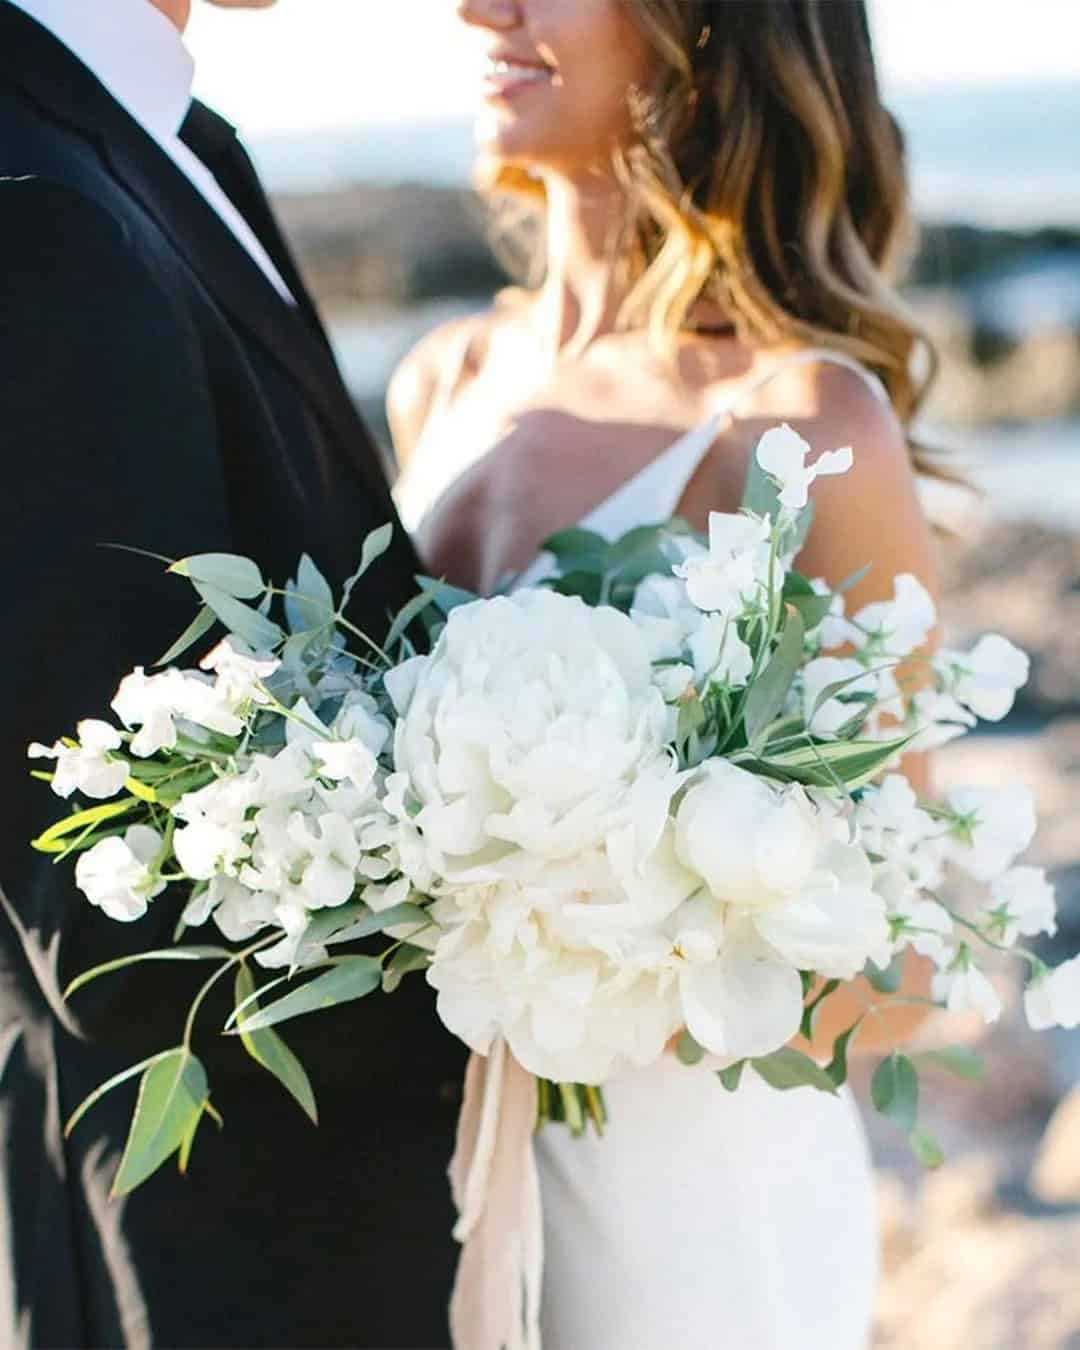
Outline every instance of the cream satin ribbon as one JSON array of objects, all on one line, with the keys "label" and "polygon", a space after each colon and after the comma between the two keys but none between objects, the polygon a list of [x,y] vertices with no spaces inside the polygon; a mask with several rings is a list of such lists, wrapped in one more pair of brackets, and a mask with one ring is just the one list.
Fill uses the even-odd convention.
[{"label": "cream satin ribbon", "polygon": [[543,1228],[539,1179],[533,1148],[537,1098],[535,1078],[519,1065],[501,1039],[496,1040],[486,1058],[473,1053],[468,1063],[454,1155],[449,1171],[452,1193],[459,1215],[453,1236],[463,1244],[450,1307],[451,1332],[454,1350],[541,1350],[539,1317],[543,1262]]}]

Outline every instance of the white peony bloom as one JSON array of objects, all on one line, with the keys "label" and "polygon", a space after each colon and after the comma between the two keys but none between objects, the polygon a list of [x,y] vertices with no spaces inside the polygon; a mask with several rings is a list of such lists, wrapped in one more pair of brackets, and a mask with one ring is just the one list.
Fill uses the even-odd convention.
[{"label": "white peony bloom", "polygon": [[1039,971],[1028,985],[1024,994],[1025,1015],[1032,1030],[1040,1031],[1056,1026],[1071,1030],[1080,1025],[1080,955],[1052,969]]},{"label": "white peony bloom", "polygon": [[982,637],[968,653],[945,650],[936,654],[933,665],[948,693],[982,720],[999,721],[1011,710],[1017,690],[1027,682],[1030,670],[1030,660],[1026,654],[1000,635],[990,634]]},{"label": "white peony bloom", "polygon": [[678,779],[665,742],[670,717],[641,636],[627,616],[548,591],[526,591],[454,609],[434,652],[419,669],[408,704],[395,729],[394,759],[397,772],[388,784],[388,806],[425,855],[428,867],[445,879],[480,868],[488,878],[519,874],[521,866],[539,867],[595,848],[636,809],[656,812],[655,798],[634,798],[632,788],[644,775],[667,783],[662,813]]},{"label": "white peony bloom", "polygon": [[1001,1000],[994,986],[984,972],[975,965],[966,945],[962,945],[948,969],[935,973],[932,983],[932,998],[944,1004],[950,1013],[976,1012],[987,1024],[996,1021],[1002,1010]]},{"label": "white peony bloom", "polygon": [[108,917],[123,922],[138,920],[145,915],[150,900],[165,889],[166,882],[156,878],[151,868],[161,849],[162,837],[148,826],[136,825],[129,828],[123,837],[113,836],[103,839],[78,858],[75,871],[76,884],[92,904],[102,909]]},{"label": "white peony bloom", "polygon": [[1012,945],[1019,936],[1033,936],[1044,933],[1053,935],[1056,931],[1056,910],[1054,887],[1047,881],[1045,869],[1028,866],[1014,868],[995,878],[991,884],[991,902],[985,905],[980,915],[980,921],[992,937],[1006,945]]},{"label": "white peony bloom", "polygon": [[685,581],[688,597],[699,610],[737,617],[747,606],[760,605],[767,589],[769,578],[771,524],[767,519],[713,512],[709,518],[709,552],[704,555],[691,557],[674,567],[674,574]]},{"label": "white peony bloom", "polygon": [[[815,806],[800,788],[781,789],[721,759],[704,764],[676,812],[676,853],[681,864],[704,880],[707,896],[693,899],[676,914],[672,926],[679,953],[688,963],[680,975],[680,992],[687,1026],[702,1045],[717,1055],[761,1055],[781,1047],[798,1029],[802,1005],[800,967],[843,980],[853,978],[871,959],[884,965],[889,957],[889,932],[883,899],[873,892],[871,866],[862,850],[837,842],[834,815]],[[720,954],[715,961],[707,937]]]},{"label": "white peony bloom", "polygon": [[279,669],[281,663],[277,658],[255,652],[236,636],[228,635],[200,661],[200,668],[216,674],[215,691],[228,707],[238,711],[250,703],[264,705],[270,700],[262,684]]},{"label": "white peony bloom", "polygon": [[28,758],[56,760],[56,767],[51,784],[52,791],[65,800],[77,791],[92,799],[105,800],[119,793],[127,780],[130,770],[126,760],[113,754],[123,743],[120,733],[106,722],[87,718],[79,723],[77,728],[78,746],[71,747],[58,740],[51,748],[35,742],[28,747]]},{"label": "white peony bloom", "polygon": [[950,837],[949,857],[975,879],[988,882],[1006,871],[1021,852],[1030,844],[1036,829],[1036,818],[1032,794],[1026,786],[1015,784],[1003,788],[957,787],[947,791],[946,801],[955,818]]},{"label": "white peony bloom", "polygon": [[858,635],[855,643],[860,646],[871,644],[876,652],[898,658],[905,658],[924,645],[937,621],[936,607],[928,591],[912,574],[902,573],[895,576],[893,600],[870,603],[857,613],[853,619]]},{"label": "white peony bloom", "polygon": [[755,454],[758,465],[773,479],[779,490],[779,501],[788,511],[797,512],[807,505],[809,487],[818,477],[842,474],[851,469],[854,455],[850,447],[822,453],[813,464],[807,465],[806,460],[812,449],[787,423],[766,432],[758,443]]}]

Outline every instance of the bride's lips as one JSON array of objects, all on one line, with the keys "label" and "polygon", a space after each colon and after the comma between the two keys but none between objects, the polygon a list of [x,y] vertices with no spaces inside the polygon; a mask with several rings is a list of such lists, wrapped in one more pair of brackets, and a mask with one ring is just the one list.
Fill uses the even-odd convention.
[{"label": "bride's lips", "polygon": [[490,58],[483,81],[484,99],[490,102],[500,102],[510,100],[540,85],[550,84],[553,73],[552,68],[541,62],[506,56]]}]

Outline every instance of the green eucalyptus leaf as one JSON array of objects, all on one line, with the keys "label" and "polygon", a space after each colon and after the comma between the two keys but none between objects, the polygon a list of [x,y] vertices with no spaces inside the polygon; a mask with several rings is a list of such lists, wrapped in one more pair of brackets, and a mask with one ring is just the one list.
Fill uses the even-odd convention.
[{"label": "green eucalyptus leaf", "polygon": [[807,595],[792,596],[788,601],[800,614],[806,631],[810,632],[818,627],[829,613],[832,602],[832,595]]},{"label": "green eucalyptus leaf", "polygon": [[88,1111],[110,1091],[163,1060],[177,1054],[177,1049],[169,1049],[149,1057],[115,1075],[92,1091],[80,1104],[69,1118],[64,1128],[65,1137],[69,1136]]},{"label": "green eucalyptus leaf", "polygon": [[676,1055],[683,1064],[690,1066],[698,1064],[704,1059],[706,1051],[694,1038],[689,1031],[684,1029],[676,1041]]},{"label": "green eucalyptus leaf", "polygon": [[336,613],[333,593],[328,583],[311,558],[305,553],[300,560],[296,578],[286,585],[285,611],[290,632],[297,634],[324,627],[334,622]]},{"label": "green eucalyptus leaf", "polygon": [[[241,1041],[250,1056],[277,1079],[298,1103],[314,1124],[318,1125],[318,1112],[310,1080],[300,1061],[280,1036],[270,1028],[248,1031],[248,1018],[241,1012],[237,1019]],[[251,972],[244,962],[238,968],[235,985],[236,1006],[251,1006],[258,995]]]},{"label": "green eucalyptus leaf", "polygon": [[806,1086],[832,1094],[836,1093],[837,1087],[826,1071],[807,1055],[790,1047],[784,1047],[767,1056],[756,1058],[751,1061],[753,1068],[768,1085],[779,1090],[789,1090]]},{"label": "green eucalyptus leaf", "polygon": [[171,565],[168,570],[191,580],[196,586],[207,585],[238,600],[253,599],[261,595],[266,588],[259,568],[252,560],[238,555],[223,553],[207,553],[182,559]]},{"label": "green eucalyptus leaf", "polygon": [[934,1169],[941,1166],[945,1159],[945,1155],[940,1143],[934,1135],[920,1125],[916,1125],[909,1133],[909,1142],[916,1157],[923,1166],[929,1169]]},{"label": "green eucalyptus leaf", "polygon": [[903,980],[904,964],[903,953],[898,953],[886,968],[877,967],[873,962],[868,962],[863,972],[865,978],[876,992],[883,994],[895,994],[900,988]]},{"label": "green eucalyptus leaf", "polygon": [[864,1020],[860,1018],[834,1040],[832,1057],[824,1070],[836,1086],[840,1087],[846,1082],[848,1074],[847,1058],[851,1041]]},{"label": "green eucalyptus leaf", "polygon": [[914,1065],[908,1057],[898,1052],[894,1052],[878,1065],[871,1082],[871,1099],[876,1110],[893,1121],[906,1132],[914,1131],[917,1122],[919,1097],[918,1075]]},{"label": "green eucalyptus leaf", "polygon": [[211,584],[195,581],[194,586],[201,598],[230,632],[257,650],[274,649],[286,636],[280,627],[257,610]]},{"label": "green eucalyptus leaf", "polygon": [[915,1057],[920,1063],[925,1062],[933,1064],[964,1079],[977,1080],[983,1075],[985,1067],[982,1057],[969,1047],[956,1045],[921,1052]]},{"label": "green eucalyptus leaf", "polygon": [[579,527],[573,527],[550,536],[542,543],[543,550],[553,555],[557,561],[561,571],[566,572],[579,570],[601,572],[605,570],[611,549],[609,542],[598,533]]},{"label": "green eucalyptus leaf", "polygon": [[395,617],[385,639],[384,647],[389,652],[394,646],[405,634],[414,621],[430,608],[437,605],[437,584],[423,583],[421,591],[404,605]]},{"label": "green eucalyptus leaf", "polygon": [[850,590],[868,575],[872,568],[872,563],[867,563],[851,574],[838,584],[834,589],[834,594],[843,594]]},{"label": "green eucalyptus leaf", "polygon": [[717,1076],[725,1090],[729,1092],[734,1092],[738,1089],[744,1069],[748,1061],[743,1060],[738,1061],[722,1070],[717,1071]]},{"label": "green eucalyptus leaf", "polygon": [[219,960],[228,960],[232,953],[224,947],[192,945],[140,952],[112,960],[82,973],[71,982],[62,995],[66,1001],[77,991],[100,976],[146,961],[169,961],[173,962]]},{"label": "green eucalyptus leaf", "polygon": [[206,1075],[201,1062],[185,1047],[180,1047],[147,1069],[142,1078],[135,1110],[120,1166],[112,1188],[112,1198],[131,1193],[182,1146],[195,1127],[210,1095]]},{"label": "green eucalyptus leaf", "polygon": [[597,572],[581,570],[577,570],[565,574],[549,582],[550,588],[563,595],[580,597],[587,605],[595,607],[600,604],[603,591],[603,577]]},{"label": "green eucalyptus leaf", "polygon": [[212,609],[204,605],[199,610],[191,623],[180,636],[154,664],[159,667],[168,665],[178,658],[212,629],[217,619]]},{"label": "green eucalyptus leaf", "polygon": [[393,537],[393,523],[388,521],[370,532],[365,538],[362,546],[360,562],[356,570],[345,584],[341,607],[342,611],[347,606],[354,587],[376,561],[388,551]]},{"label": "green eucalyptus leaf", "polygon": [[480,598],[477,594],[450,584],[444,580],[418,575],[414,579],[422,588],[431,590],[436,607],[446,616],[462,605],[472,603]]},{"label": "green eucalyptus leaf", "polygon": [[415,971],[427,969],[430,962],[430,953],[421,948],[416,947],[404,942],[388,960],[382,977],[383,991],[392,994],[400,985],[405,976]]},{"label": "green eucalyptus leaf", "polygon": [[302,945],[321,945],[331,941],[355,941],[402,924],[413,923],[428,924],[429,917],[425,910],[411,903],[403,903],[380,912],[373,911],[362,902],[353,902],[338,908],[320,911],[311,920],[302,940]]},{"label": "green eucalyptus leaf", "polygon": [[782,636],[766,667],[751,686],[746,700],[744,718],[747,740],[752,745],[758,742],[767,728],[781,712],[796,674],[803,661],[803,649],[805,630],[801,616],[789,608]]},{"label": "green eucalyptus leaf", "polygon": [[[244,1029],[248,1033],[309,1013],[329,1008],[364,997],[380,986],[383,971],[378,960],[360,955],[339,958],[330,969],[244,1020]],[[227,1034],[237,1034],[235,1029]]]}]

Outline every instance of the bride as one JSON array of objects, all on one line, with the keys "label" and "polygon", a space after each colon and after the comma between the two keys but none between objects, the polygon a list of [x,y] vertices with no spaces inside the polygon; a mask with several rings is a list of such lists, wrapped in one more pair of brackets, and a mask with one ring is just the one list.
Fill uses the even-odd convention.
[{"label": "bride", "polygon": [[[909,220],[900,136],[879,98],[864,3],[823,0],[460,0],[459,9],[490,55],[480,129],[481,167],[492,189],[535,209],[541,283],[502,294],[489,312],[438,328],[405,359],[392,383],[388,410],[402,470],[398,499],[433,573],[482,593],[511,574],[544,575],[543,539],[574,521],[610,536],[678,514],[704,530],[710,510],[736,510],[752,447],[766,428],[786,420],[818,450],[853,444],[854,471],[816,484],[816,517],[798,567],[835,583],[872,561],[849,600],[852,607],[891,596],[894,575],[911,571],[935,592],[934,546],[916,496],[916,464],[905,429],[923,391],[913,371],[920,341],[887,281]],[[875,1281],[877,1243],[867,1147],[852,1097],[772,1090],[752,1076],[731,1096],[706,1072],[689,1072],[674,1060],[621,1077],[607,1088],[613,1123],[602,1142],[550,1128],[537,1137],[547,1252],[542,1319],[547,1350],[852,1350],[867,1343]],[[859,984],[832,1000],[822,1046],[873,997]],[[898,1014],[870,1019],[862,1047],[879,1050],[914,1030]],[[924,972],[911,966],[905,978],[919,992]]]}]

